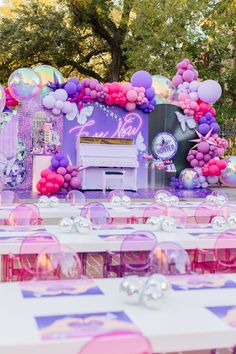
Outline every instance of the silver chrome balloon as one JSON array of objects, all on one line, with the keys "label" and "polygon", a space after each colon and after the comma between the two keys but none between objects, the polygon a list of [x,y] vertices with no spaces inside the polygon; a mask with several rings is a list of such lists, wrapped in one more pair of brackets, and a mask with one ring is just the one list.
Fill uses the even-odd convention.
[{"label": "silver chrome balloon", "polygon": [[174,206],[178,206],[179,202],[179,198],[176,196],[171,196],[170,199],[170,205]]},{"label": "silver chrome balloon", "polygon": [[235,227],[236,225],[236,216],[232,215],[230,215],[227,220],[227,224],[230,226],[231,226]]},{"label": "silver chrome balloon", "polygon": [[160,230],[162,222],[162,218],[153,216],[148,218],[146,223],[151,229],[155,231]]},{"label": "silver chrome balloon", "polygon": [[146,284],[148,285],[155,286],[155,285],[160,286],[161,290],[165,292],[169,290],[170,288],[170,284],[168,280],[164,275],[160,274],[152,274],[147,280]]},{"label": "silver chrome balloon", "polygon": [[50,203],[50,207],[57,207],[59,203],[59,199],[55,196],[51,196],[53,197],[50,197],[49,201]]},{"label": "silver chrome balloon", "polygon": [[164,192],[160,192],[159,194],[158,192],[156,196],[155,194],[155,201],[160,202],[167,202],[169,200],[169,196],[168,194]]},{"label": "silver chrome balloon", "polygon": [[74,224],[73,219],[66,217],[64,218],[60,221],[59,225],[63,232],[69,233],[73,231],[74,231]]},{"label": "silver chrome balloon", "polygon": [[122,298],[126,303],[133,304],[138,304],[140,301],[144,285],[144,280],[137,276],[129,276],[124,278],[123,278],[120,285],[120,293]]},{"label": "silver chrome balloon", "polygon": [[225,227],[226,225],[226,219],[225,221],[224,217],[220,216],[216,216],[212,219],[211,223],[213,226],[213,228],[217,229],[221,229]]},{"label": "silver chrome balloon", "polygon": [[161,288],[160,284],[150,285],[147,284],[144,289],[142,295],[142,303],[148,308],[153,309],[157,309],[161,306],[163,299],[163,292]]},{"label": "silver chrome balloon", "polygon": [[162,222],[162,225],[161,226],[163,231],[170,232],[174,231],[176,228],[176,222],[174,218],[170,217],[165,217]]},{"label": "silver chrome balloon", "polygon": [[111,204],[115,207],[117,207],[121,206],[122,201],[120,197],[118,195],[114,195],[116,196],[113,196],[111,200]]},{"label": "silver chrome balloon", "polygon": [[122,206],[126,207],[129,206],[130,206],[131,202],[131,198],[128,196],[126,195],[121,198],[121,202]]},{"label": "silver chrome balloon", "polygon": [[39,198],[38,203],[39,207],[48,207],[50,205],[50,201],[48,197],[46,196],[42,196],[40,197]]},{"label": "silver chrome balloon", "polygon": [[92,228],[92,226],[91,222],[87,219],[83,217],[76,217],[74,220],[74,225],[77,231],[81,234],[88,234]]}]

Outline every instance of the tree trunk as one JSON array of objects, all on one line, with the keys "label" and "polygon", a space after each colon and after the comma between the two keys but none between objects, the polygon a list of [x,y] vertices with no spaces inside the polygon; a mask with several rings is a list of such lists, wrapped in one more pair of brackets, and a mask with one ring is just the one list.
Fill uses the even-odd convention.
[{"label": "tree trunk", "polygon": [[122,56],[121,49],[120,47],[115,46],[111,48],[111,62],[110,67],[108,80],[111,82],[118,81],[120,80],[120,76],[123,60]]}]

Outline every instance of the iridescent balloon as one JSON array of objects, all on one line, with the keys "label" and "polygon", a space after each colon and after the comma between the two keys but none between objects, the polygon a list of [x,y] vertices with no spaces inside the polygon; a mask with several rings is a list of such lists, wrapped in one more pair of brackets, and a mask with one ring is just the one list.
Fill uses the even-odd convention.
[{"label": "iridescent balloon", "polygon": [[188,189],[195,189],[200,187],[198,176],[197,172],[190,168],[185,168],[187,169],[182,170],[179,176],[179,181],[183,188]]},{"label": "iridescent balloon", "polygon": [[38,74],[31,69],[27,68],[21,68],[14,71],[9,78],[8,83],[8,88],[12,97],[19,101],[22,101],[30,99],[36,96],[39,96],[42,89],[42,85],[41,80]]},{"label": "iridescent balloon", "polygon": [[171,85],[171,81],[167,78],[163,76],[159,75],[154,75],[153,77],[152,75],[153,82],[152,86],[154,87],[156,95],[155,96],[155,100],[157,104],[168,103],[172,102],[175,91],[170,85]]},{"label": "iridescent balloon", "polygon": [[227,166],[224,170],[223,169],[220,177],[220,181],[225,185],[229,187],[236,187],[236,156],[231,156],[225,160],[227,164]]},{"label": "iridescent balloon", "polygon": [[47,95],[51,90],[47,86],[48,83],[50,82],[54,82],[54,74],[55,74],[59,83],[59,84],[64,82],[64,78],[60,72],[55,68],[51,66],[47,65],[40,65],[33,68],[33,70],[40,76],[42,83],[42,87],[41,96],[43,97]]},{"label": "iridescent balloon", "polygon": [[3,112],[4,109],[6,104],[6,97],[5,92],[2,86],[0,84],[0,112]]}]

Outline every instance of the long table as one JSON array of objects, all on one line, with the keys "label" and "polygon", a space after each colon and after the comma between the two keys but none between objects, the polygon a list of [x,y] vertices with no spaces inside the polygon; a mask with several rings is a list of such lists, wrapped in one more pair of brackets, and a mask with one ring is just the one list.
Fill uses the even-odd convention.
[{"label": "long table", "polygon": [[[79,281],[61,281],[17,283],[6,283],[0,284],[0,302],[1,306],[0,327],[0,352],[6,354],[49,354],[53,353],[62,354],[78,354],[85,343],[90,340],[92,335],[104,332],[106,328],[110,330],[134,329],[142,332],[150,341],[154,352],[170,352],[232,347],[236,344],[236,274],[218,276],[218,280],[205,275],[198,276],[198,281],[218,283],[210,289],[201,288],[197,290],[170,290],[164,299],[162,304],[158,310],[148,309],[143,306],[126,304],[121,298],[119,292],[120,279],[97,279],[88,287],[93,289],[89,295],[88,288],[82,286],[82,296]],[[171,284],[176,283],[176,278],[173,279]],[[56,284],[57,291],[52,292]]]},{"label": "long table", "polygon": [[[138,234],[144,231],[150,231],[154,233],[158,242],[170,241],[178,244],[184,248],[184,249],[191,250],[198,248],[205,249],[214,249],[216,238],[225,230],[216,230],[210,225],[188,225],[179,226],[174,232],[167,232],[159,231],[153,232],[151,228],[144,224],[126,225],[113,224],[96,229],[92,229],[88,234],[79,234],[78,232],[68,233],[63,232],[58,225],[45,225],[37,227],[33,227],[27,230],[10,227],[6,227],[0,228],[0,255],[14,254],[18,254],[22,240],[26,237],[34,233],[48,232],[56,236],[61,244],[65,245],[80,253],[91,253],[111,251],[120,251],[121,244],[124,237],[132,233]],[[226,241],[224,248],[232,248],[232,240],[229,239],[229,247]]]}]

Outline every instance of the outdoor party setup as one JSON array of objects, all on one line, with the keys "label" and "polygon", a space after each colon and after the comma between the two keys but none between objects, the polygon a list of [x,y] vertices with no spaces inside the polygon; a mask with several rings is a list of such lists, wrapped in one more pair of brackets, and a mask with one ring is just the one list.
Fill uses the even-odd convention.
[{"label": "outdoor party setup", "polygon": [[198,73],[188,59],[183,59],[177,66],[176,75],[170,80],[160,75],[151,76],[148,72],[141,70],[134,73],[129,82],[100,83],[95,79],[85,78],[81,80],[76,77],[65,79],[57,69],[44,64],[33,68],[20,68],[13,72],[9,78],[7,87],[0,86],[0,157],[3,189],[7,189],[36,191],[42,194],[53,194],[61,191],[67,192],[73,189],[92,190],[120,189],[137,191],[139,189],[163,187],[186,189],[206,188],[210,185],[216,186],[220,183],[230,187],[236,186],[236,157],[224,157],[228,145],[227,141],[220,137],[220,128],[216,120],[217,114],[213,104],[221,97],[222,90],[220,85],[213,79],[203,81],[198,77]]}]

